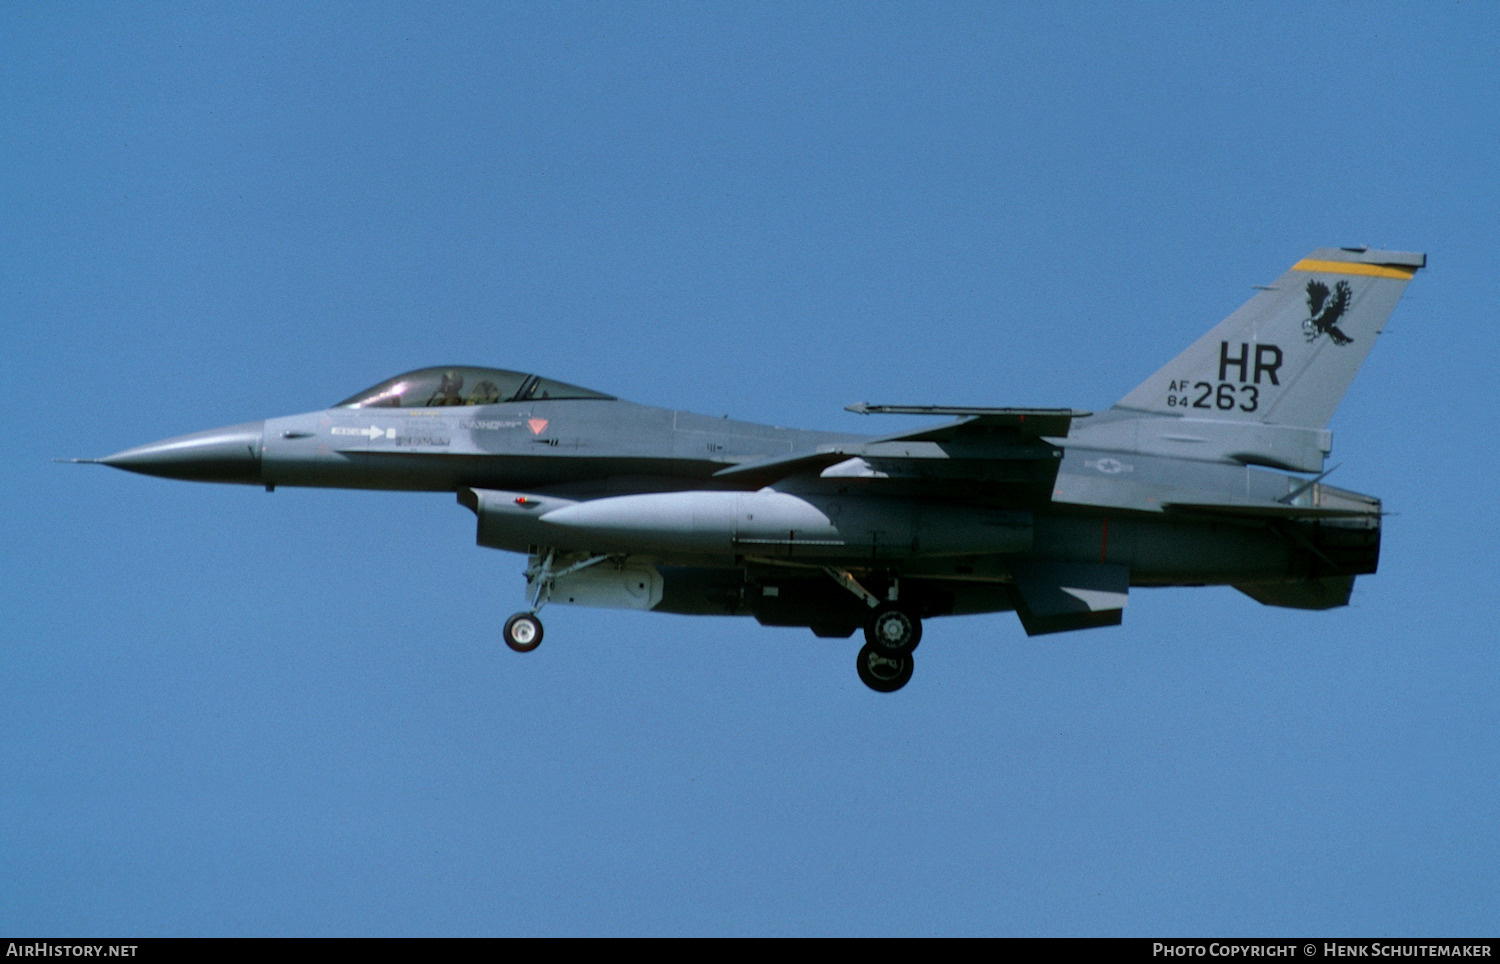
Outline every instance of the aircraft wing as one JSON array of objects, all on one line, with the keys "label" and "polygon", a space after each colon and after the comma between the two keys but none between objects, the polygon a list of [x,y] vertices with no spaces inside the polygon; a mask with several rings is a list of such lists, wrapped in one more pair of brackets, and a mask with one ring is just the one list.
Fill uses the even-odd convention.
[{"label": "aircraft wing", "polygon": [[988,437],[1010,436],[1020,438],[1067,437],[1073,418],[1086,417],[1091,412],[1069,409],[1005,408],[942,406],[901,406],[860,403],[845,409],[858,414],[902,414],[963,416],[957,421],[912,433],[889,436],[893,440],[965,441]]},{"label": "aircraft wing", "polygon": [[795,475],[816,474],[824,478],[876,479],[920,481],[928,494],[941,495],[945,488],[955,488],[972,497],[972,484],[986,483],[986,494],[996,498],[1045,501],[1050,496],[1063,450],[1045,439],[1066,437],[1072,418],[1089,414],[1069,409],[971,408],[931,406],[875,406],[863,404],[849,407],[854,412],[961,416],[959,420],[920,430],[861,441],[823,445],[814,449],[750,461],[719,470],[714,477],[764,486]]}]

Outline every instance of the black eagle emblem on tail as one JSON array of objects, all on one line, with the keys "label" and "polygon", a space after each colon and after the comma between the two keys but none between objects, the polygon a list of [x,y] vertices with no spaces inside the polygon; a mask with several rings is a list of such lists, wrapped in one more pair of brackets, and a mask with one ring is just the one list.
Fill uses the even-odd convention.
[{"label": "black eagle emblem on tail", "polygon": [[1336,324],[1348,308],[1352,297],[1352,289],[1347,281],[1338,281],[1330,298],[1330,290],[1323,282],[1312,280],[1306,285],[1307,301],[1310,317],[1302,325],[1308,342],[1316,341],[1319,336],[1327,334],[1334,344],[1342,346],[1350,343],[1353,339],[1341,331]]}]

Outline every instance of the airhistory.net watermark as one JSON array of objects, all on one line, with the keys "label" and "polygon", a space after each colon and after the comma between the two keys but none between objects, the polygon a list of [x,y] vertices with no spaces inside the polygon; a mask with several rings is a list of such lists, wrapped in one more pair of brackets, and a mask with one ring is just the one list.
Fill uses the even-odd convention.
[{"label": "airhistory.net watermark", "polygon": [[138,944],[89,944],[34,942],[18,943],[9,941],[6,946],[5,957],[135,957]]}]

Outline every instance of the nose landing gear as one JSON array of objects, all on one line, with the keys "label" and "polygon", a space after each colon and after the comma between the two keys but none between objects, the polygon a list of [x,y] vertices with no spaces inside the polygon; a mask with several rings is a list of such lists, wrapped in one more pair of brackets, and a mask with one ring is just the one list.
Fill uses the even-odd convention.
[{"label": "nose landing gear", "polygon": [[532,552],[526,573],[531,609],[512,615],[504,624],[503,637],[507,646],[517,652],[530,652],[540,644],[543,636],[543,629],[537,613],[549,600],[557,580],[612,558],[607,555],[592,555],[581,558],[569,565],[557,568],[557,551],[548,549],[545,553]]}]

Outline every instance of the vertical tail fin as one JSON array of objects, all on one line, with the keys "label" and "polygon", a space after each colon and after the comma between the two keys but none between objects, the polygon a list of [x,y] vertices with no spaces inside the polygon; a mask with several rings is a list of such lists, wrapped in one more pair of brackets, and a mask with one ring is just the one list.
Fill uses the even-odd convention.
[{"label": "vertical tail fin", "polygon": [[1321,429],[1326,426],[1414,273],[1425,265],[1425,254],[1352,248],[1325,248],[1314,251],[1122,399],[1115,408],[1196,419]]}]

